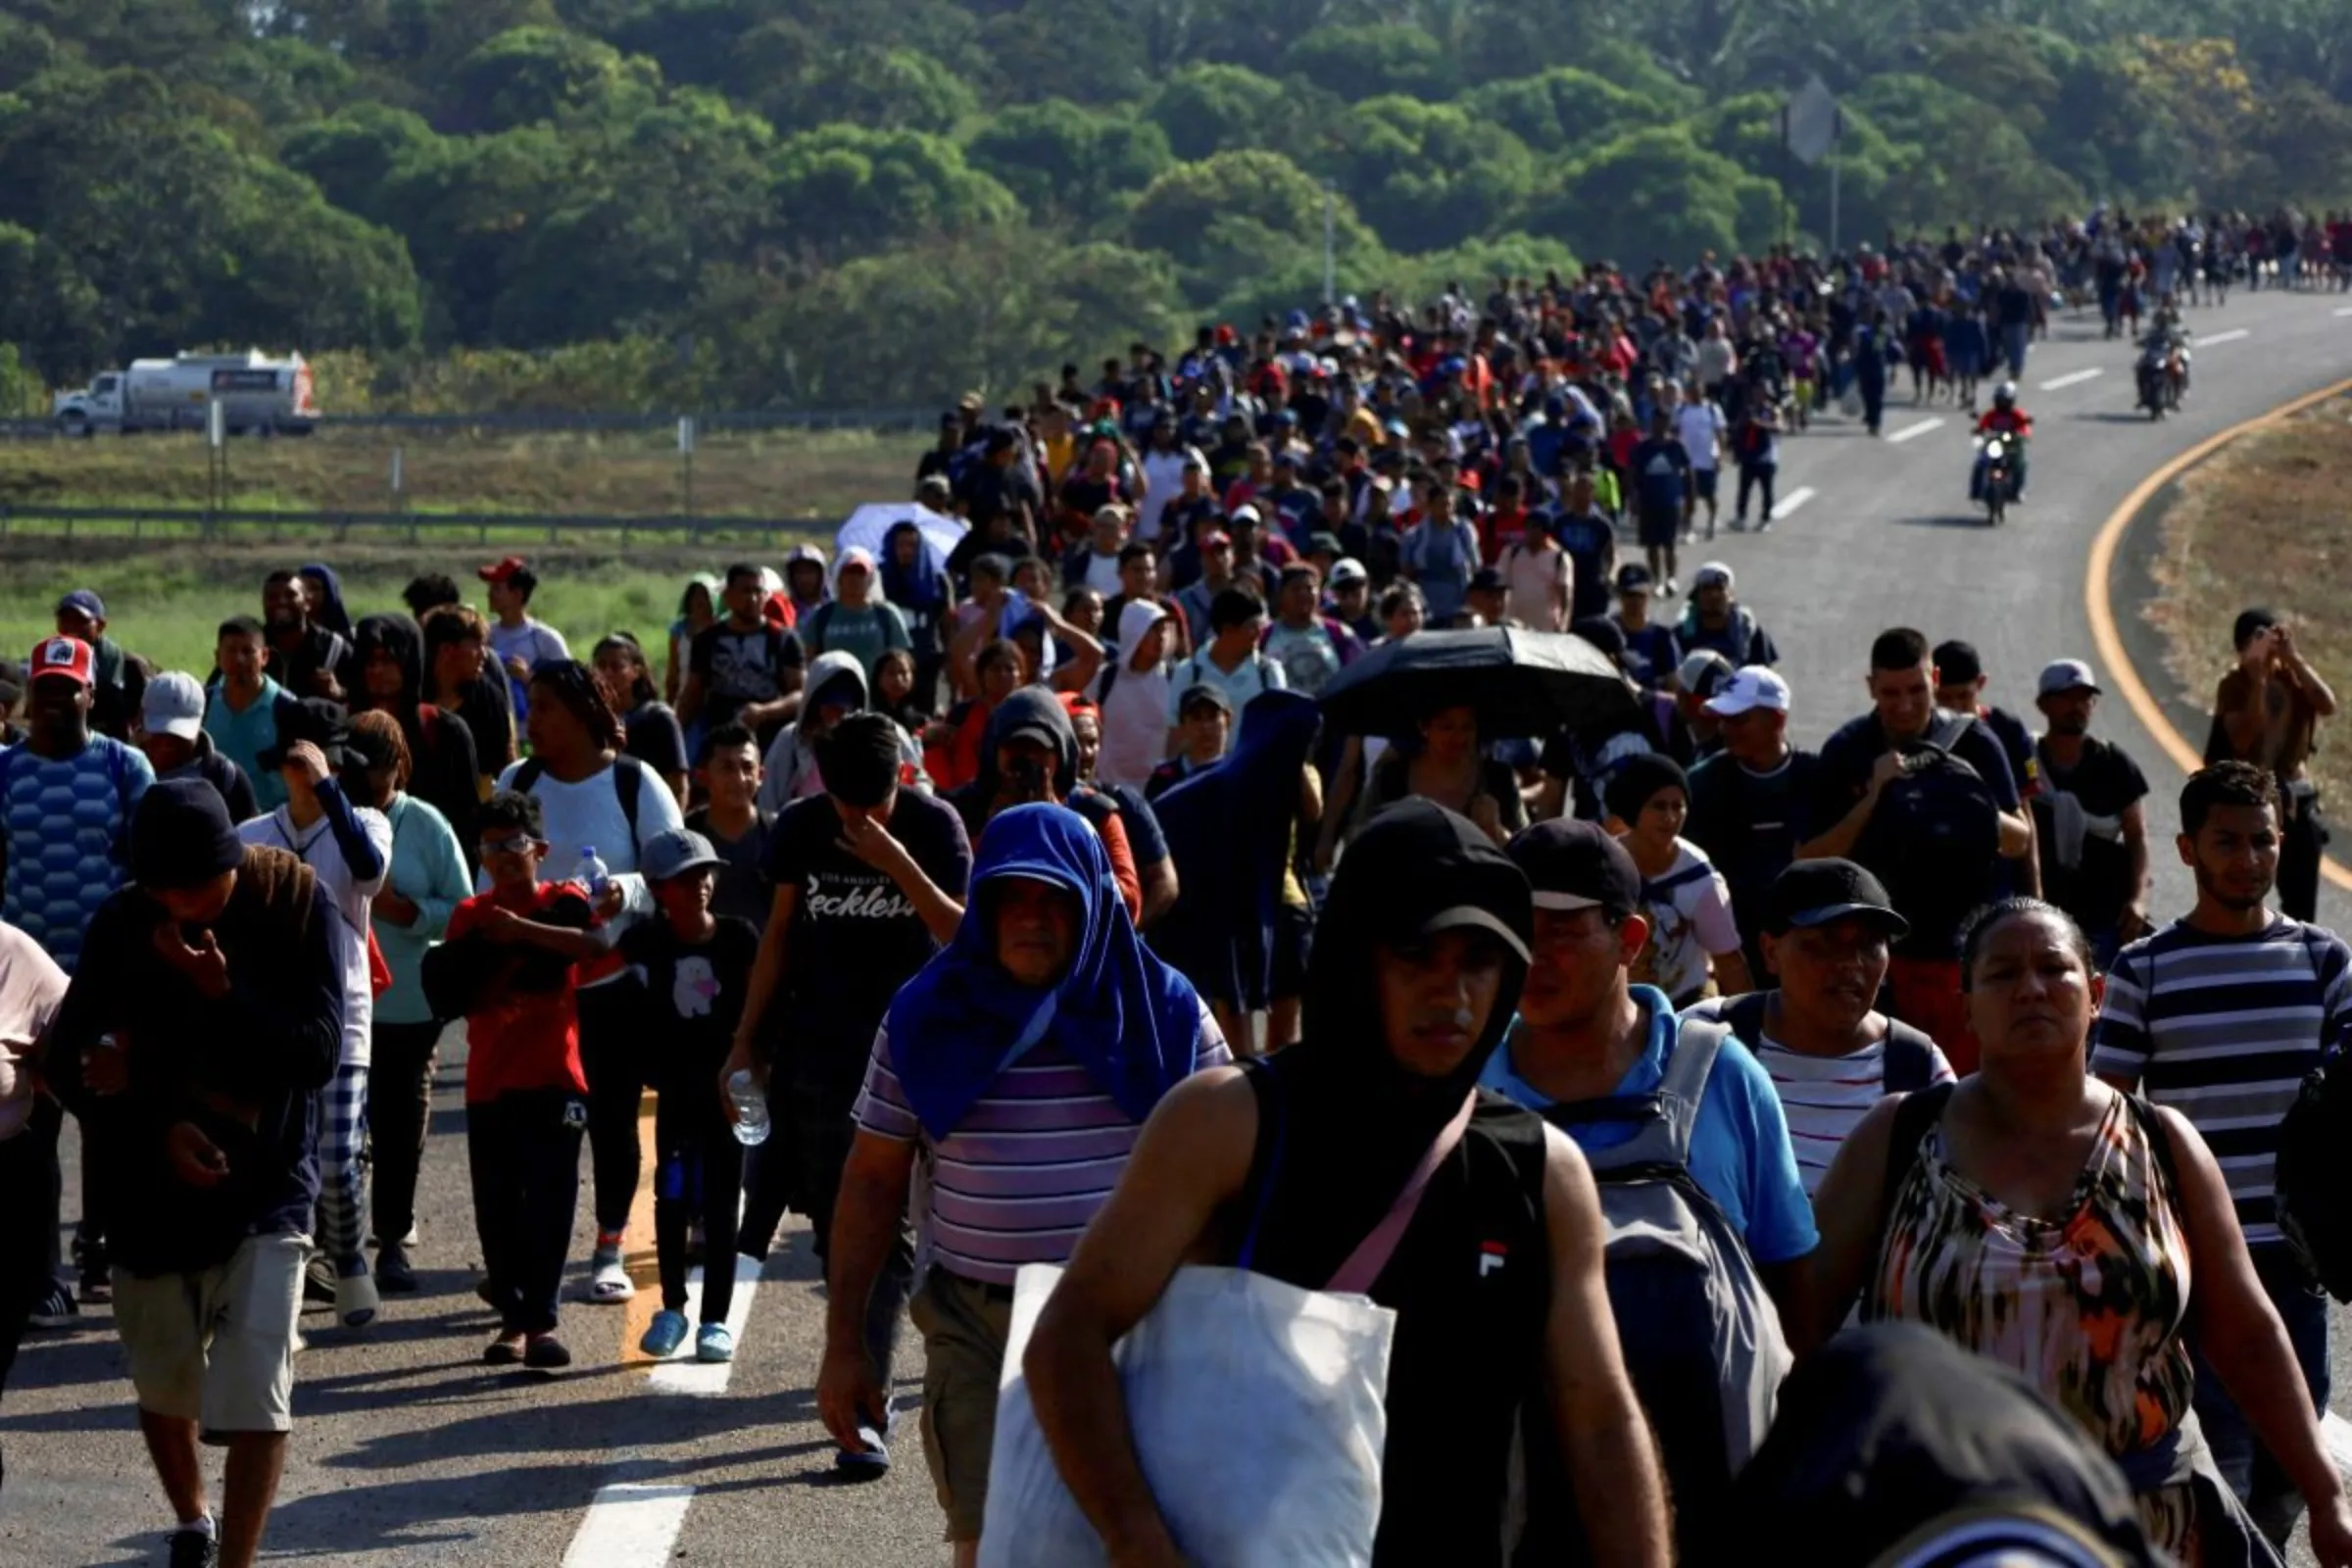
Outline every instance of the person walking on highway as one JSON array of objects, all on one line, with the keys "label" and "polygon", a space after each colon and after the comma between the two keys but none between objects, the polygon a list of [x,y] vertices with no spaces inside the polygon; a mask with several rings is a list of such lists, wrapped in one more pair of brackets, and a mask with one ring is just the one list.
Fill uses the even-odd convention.
[{"label": "person walking on highway", "polygon": [[[333,942],[340,917],[314,871],[289,852],[242,843],[216,790],[199,779],[158,783],[139,802],[131,839],[130,883],[111,895],[91,920],[77,969],[41,1055],[42,1079],[83,1124],[110,1219],[116,1315],[147,1447],[174,1515],[172,1568],[252,1568],[276,1492],[292,1421],[293,1359],[311,1220],[319,1197],[315,1152],[316,1105],[342,1054],[344,983]],[[199,1439],[227,1446],[223,1507],[217,1520],[207,1500]]]},{"label": "person walking on highway", "polygon": [[522,557],[511,556],[479,568],[476,575],[487,585],[487,598],[495,621],[488,630],[489,646],[509,683],[513,718],[518,727],[526,722],[529,706],[529,687],[534,670],[545,662],[570,660],[569,650],[561,632],[530,615],[529,607],[540,580]]},{"label": "person walking on highway", "polygon": [[343,987],[343,1044],[337,1071],[319,1098],[316,1152],[319,1168],[320,1203],[316,1234],[320,1258],[311,1268],[313,1293],[330,1298],[346,1327],[361,1328],[372,1320],[379,1301],[364,1251],[366,1168],[363,1162],[374,995],[370,916],[373,899],[386,885],[392,848],[392,826],[376,807],[378,781],[368,769],[392,764],[392,755],[376,741],[356,749],[340,705],[316,697],[297,705],[279,752],[262,759],[284,777],[289,803],[238,827],[243,843],[287,851],[309,865],[340,919],[330,935]]},{"label": "person walking on highway", "polygon": [[972,899],[947,946],[889,1004],[885,1027],[873,1040],[832,1229],[825,1356],[817,1385],[820,1416],[845,1450],[863,1450],[886,1425],[886,1369],[873,1362],[868,1326],[875,1290],[900,1247],[918,1150],[932,1171],[918,1215],[934,1259],[911,1312],[924,1341],[924,1448],[958,1568],[976,1564],[1015,1275],[1025,1262],[1064,1262],[1115,1186],[1151,1110],[1184,1077],[1231,1060],[1225,1043],[1192,985],[1146,949],[1131,924],[1102,841],[1084,819],[1063,807],[1032,803],[1001,812],[987,827],[971,875]]},{"label": "person walking on highway", "polygon": [[[2281,1122],[2309,1070],[2352,1039],[2352,952],[2331,932],[2272,911],[2268,904],[2280,860],[2279,799],[2270,771],[2233,760],[2192,774],[2180,799],[2179,856],[2193,871],[2197,900],[2188,914],[2122,949],[2112,967],[2092,1043],[2090,1069],[2113,1087],[2174,1108],[2214,1147],[2261,1292],[2276,1312],[2315,1412],[2326,1412],[2330,1385],[2328,1303],[2278,1227],[2274,1176]],[[2261,1439],[2263,1412],[2240,1404],[2206,1354],[2198,1355],[2195,1406],[2223,1475],[2274,1544],[2283,1545],[2302,1504],[2294,1477]]]},{"label": "person walking on highway", "polygon": [[2047,728],[2034,743],[2039,787],[2032,799],[2043,896],[2075,918],[2092,943],[2094,960],[2104,972],[2121,947],[2148,933],[2149,853],[2144,803],[2149,787],[2140,769],[2121,748],[2087,733],[2101,693],[2089,664],[2078,660],[2061,660],[2044,666],[2038,677],[2036,702]]},{"label": "person walking on highway", "polygon": [[[811,1221],[815,1250],[835,1281],[830,1320],[849,1337],[843,1355],[855,1352],[886,1391],[899,1313],[912,1285],[912,1250],[893,1216],[880,1250],[868,1253],[869,1234],[842,1239],[851,1221],[844,1163],[855,1165],[860,1086],[892,998],[958,929],[971,866],[963,818],[947,803],[900,785],[902,734],[883,714],[858,713],[840,721],[817,750],[822,794],[786,805],[770,827],[764,871],[773,899],[716,1093],[739,1070],[763,1081],[797,1167],[784,1175],[762,1168],[758,1183],[768,1195],[788,1187]],[[840,1465],[871,1474],[889,1466],[890,1411],[878,1408],[861,1434],[829,1424],[842,1444]],[[745,1250],[763,1256],[778,1209],[772,1195],[749,1232]],[[861,1268],[853,1301],[842,1297],[843,1268]]]},{"label": "person walking on highway", "polygon": [[414,763],[399,722],[388,712],[370,710],[353,718],[350,747],[391,830],[390,875],[369,902],[368,926],[390,983],[375,999],[371,1014],[367,1105],[373,1230],[378,1250],[373,1275],[380,1292],[406,1294],[418,1288],[409,1254],[416,1222],[416,1194],[429,1128],[435,1054],[442,1028],[421,986],[423,956],[440,940],[457,906],[471,895],[473,876],[451,824],[427,802],[408,792]]},{"label": "person walking on highway", "polygon": [[2208,763],[2233,759],[2270,769],[2278,781],[2282,818],[2278,886],[2280,906],[2288,917],[2306,921],[2316,918],[2320,864],[2330,835],[2322,813],[2318,788],[2307,768],[2320,721],[2334,716],[2338,704],[2330,686],[2306,661],[2290,627],[2270,610],[2257,608],[2239,614],[2232,633],[2239,662],[2219,683],[2205,755]]},{"label": "person walking on highway", "polygon": [[1888,974],[1896,1014],[1932,1036],[1963,1075],[1976,1067],[1959,963],[1961,926],[2004,882],[1999,860],[2031,854],[2031,833],[2003,748],[1975,715],[1938,710],[1934,697],[1940,684],[1925,636],[1910,627],[1882,633],[1872,644],[1867,681],[1875,710],[1841,726],[1821,749],[1812,812],[1817,834],[1797,850],[1798,859],[1845,858],[1865,865],[1886,885],[1910,929],[1896,944]]},{"label": "person walking on highway", "polygon": [[[87,643],[54,636],[34,647],[26,667],[25,743],[0,753],[0,918],[32,939],[70,975],[77,969],[87,930],[98,909],[128,880],[132,826],[138,805],[155,774],[141,752],[91,730],[95,656]],[[84,1304],[109,1298],[107,1182],[90,1180],[92,1153],[84,1141],[83,1219],[74,1247],[81,1268]],[[59,1284],[34,1310],[36,1324],[67,1326],[75,1314],[75,1299]],[[50,1170],[56,1170],[58,1123],[44,1115],[32,1134],[45,1142]],[[50,1207],[47,1234],[55,1236],[60,1215]]]}]

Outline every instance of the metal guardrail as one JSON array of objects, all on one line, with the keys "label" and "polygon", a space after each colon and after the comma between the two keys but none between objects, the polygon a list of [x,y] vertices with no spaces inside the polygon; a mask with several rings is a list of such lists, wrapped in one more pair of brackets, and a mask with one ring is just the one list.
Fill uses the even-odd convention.
[{"label": "metal guardrail", "polygon": [[[509,411],[449,415],[372,414],[319,415],[318,429],[493,430],[523,432],[675,431],[680,417],[675,414],[520,412]],[[908,431],[936,427],[939,408],[839,409],[835,410],[756,410],[694,415],[698,431],[756,430],[845,430]],[[21,439],[66,438],[52,418],[0,419],[0,435]]]},{"label": "metal guardrail", "polygon": [[809,518],[779,518],[732,515],[548,514],[287,510],[259,511],[155,506],[58,506],[0,503],[0,537],[18,522],[63,522],[69,537],[76,523],[130,524],[134,531],[149,523],[194,527],[209,536],[235,527],[329,528],[340,536],[354,530],[416,533],[423,528],[470,528],[485,536],[491,528],[545,530],[552,540],[564,532],[616,533],[625,539],[633,533],[697,535],[735,532],[808,532],[827,525]]}]

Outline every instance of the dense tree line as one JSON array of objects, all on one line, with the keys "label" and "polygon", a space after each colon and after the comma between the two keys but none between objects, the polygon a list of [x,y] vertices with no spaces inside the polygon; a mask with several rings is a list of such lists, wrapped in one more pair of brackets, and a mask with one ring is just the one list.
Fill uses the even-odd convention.
[{"label": "dense tree line", "polygon": [[220,342],[364,352],[378,397],[432,379],[429,363],[469,352],[567,353],[633,375],[606,401],[921,402],[957,383],[1004,385],[1077,354],[1312,298],[1330,221],[1344,290],[1415,289],[1605,257],[1631,266],[1827,236],[1829,174],[1786,162],[1776,117],[1788,88],[1817,72],[1846,107],[1839,170],[1846,239],[1956,222],[2038,220],[2102,200],[2132,208],[2352,204],[2352,9],[2328,0],[2016,0],[1956,12],[1919,0],[0,0],[0,346],[54,382],[128,356]]}]

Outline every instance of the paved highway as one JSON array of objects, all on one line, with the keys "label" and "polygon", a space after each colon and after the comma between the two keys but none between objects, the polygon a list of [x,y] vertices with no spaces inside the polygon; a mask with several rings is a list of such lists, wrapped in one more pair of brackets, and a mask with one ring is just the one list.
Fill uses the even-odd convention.
[{"label": "paved highway", "polygon": [[[452,1564],[534,1568],[641,1568],[672,1560],[727,1568],[941,1562],[938,1517],[911,1434],[891,1476],[871,1485],[837,1484],[810,1398],[823,1303],[804,1230],[792,1232],[750,1294],[736,1363],[724,1373],[642,1364],[631,1348],[652,1307],[567,1306],[564,1329],[578,1363],[564,1378],[542,1381],[479,1364],[491,1321],[471,1294],[478,1259],[466,1199],[461,1098],[463,1044],[454,1038],[444,1059],[421,1197],[423,1296],[391,1301],[370,1331],[350,1334],[313,1313],[296,1395],[298,1424],[268,1555],[385,1568]],[[2352,373],[2352,312],[2335,297],[2263,295],[2190,315],[2202,337],[2193,401],[2182,416],[2154,425],[2133,415],[2130,349],[2100,341],[2095,323],[2064,319],[2032,356],[2023,400],[2037,420],[2033,497],[1998,533],[1973,519],[1965,501],[1966,420],[1952,409],[1890,407],[1884,441],[1837,419],[1788,443],[1782,519],[1768,535],[1728,535],[1685,553],[1682,576],[1708,557],[1724,559],[1785,651],[1799,740],[1810,745],[1861,707],[1868,640],[1898,622],[1978,644],[2001,705],[2026,710],[2034,674],[2050,658],[2093,656],[2083,603],[2084,559],[2099,525],[2145,475],[2210,434]],[[138,1443],[119,1348],[103,1310],[76,1333],[34,1336],[19,1363],[0,1425],[12,1462],[0,1509],[0,1564],[39,1568],[157,1563],[169,1519]],[[2155,826],[2166,834],[2180,775],[2124,704],[2109,700],[2096,728],[2133,753],[2156,788]],[[2187,901],[2186,874],[2158,850],[2158,910],[2176,913]],[[650,1201],[642,1197],[630,1245],[651,1284]],[[2338,1332],[2337,1388],[2352,1391],[2352,1333]],[[2341,927],[2352,904],[2331,888],[2323,914]],[[910,1334],[900,1386],[916,1365]]]}]

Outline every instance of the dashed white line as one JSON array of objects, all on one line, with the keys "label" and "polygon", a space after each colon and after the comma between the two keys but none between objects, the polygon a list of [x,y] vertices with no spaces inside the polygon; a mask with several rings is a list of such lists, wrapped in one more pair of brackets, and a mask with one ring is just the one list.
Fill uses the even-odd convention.
[{"label": "dashed white line", "polygon": [[2244,339],[2250,336],[2250,329],[2239,328],[2202,336],[2195,340],[2195,346],[2202,348]]},{"label": "dashed white line", "polygon": [[1816,491],[1810,487],[1798,487],[1780,499],[1770,514],[1771,519],[1776,521],[1786,518],[1816,497]]},{"label": "dashed white line", "polygon": [[[656,1364],[648,1376],[649,1389],[656,1393],[713,1398],[726,1393],[734,1362],[706,1363],[695,1359],[694,1336],[691,1332],[673,1355]],[[726,1325],[739,1346],[742,1341],[762,1264],[750,1256],[737,1257],[737,1277]],[[703,1271],[699,1268],[689,1271],[685,1316],[690,1324],[699,1325]]]},{"label": "dashed white line", "polygon": [[2352,306],[2335,308],[2332,314],[2338,318],[2352,317]]},{"label": "dashed white line", "polygon": [[2064,375],[2039,383],[2038,390],[2047,392],[2059,390],[2085,382],[2103,375],[2105,371],[2101,368],[2093,368]]},{"label": "dashed white line", "polygon": [[692,1486],[620,1483],[600,1487],[562,1560],[562,1568],[650,1568],[667,1562],[685,1522],[695,1490]]},{"label": "dashed white line", "polygon": [[1940,417],[1930,417],[1899,430],[1886,437],[1888,444],[1900,444],[1919,437],[1943,426],[1946,421]]}]

